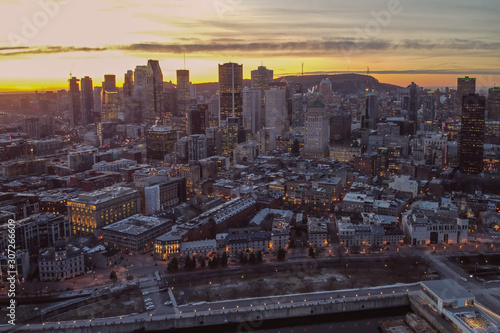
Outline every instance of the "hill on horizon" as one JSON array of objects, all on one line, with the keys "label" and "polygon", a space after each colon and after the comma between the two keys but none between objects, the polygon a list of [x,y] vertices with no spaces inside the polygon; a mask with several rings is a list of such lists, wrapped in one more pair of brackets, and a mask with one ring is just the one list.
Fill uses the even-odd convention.
[{"label": "hill on horizon", "polygon": [[[332,84],[332,91],[344,94],[354,94],[364,92],[368,82],[368,86],[380,93],[385,92],[395,93],[397,89],[402,87],[395,85],[386,83],[382,83],[372,76],[352,73],[346,74],[321,74],[297,76],[285,76],[274,79],[273,82],[279,82],[285,79],[293,89],[293,86],[298,83],[302,84],[304,91],[320,84],[321,80],[328,78]],[[197,88],[198,92],[206,92],[209,94],[215,94],[218,88],[218,83],[216,82],[194,84]],[[251,79],[245,79],[243,83],[245,87],[250,87]]]}]

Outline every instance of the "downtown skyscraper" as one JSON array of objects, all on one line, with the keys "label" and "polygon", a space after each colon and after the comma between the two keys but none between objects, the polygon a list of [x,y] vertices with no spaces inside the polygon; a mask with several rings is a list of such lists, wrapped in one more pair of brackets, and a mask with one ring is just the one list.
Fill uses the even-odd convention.
[{"label": "downtown skyscraper", "polygon": [[220,104],[219,123],[224,122],[230,117],[239,117],[242,121],[243,115],[243,66],[235,63],[226,63],[219,66],[219,94]]},{"label": "downtown skyscraper", "polygon": [[81,79],[81,102],[82,122],[82,126],[93,122],[94,95],[93,90],[93,83],[92,78],[86,76]]},{"label": "downtown skyscraper", "polygon": [[142,121],[148,125],[152,125],[158,122],[161,124],[163,121],[163,116],[161,110],[161,93],[163,90],[163,75],[158,60],[148,60],[148,63],[145,75],[145,104],[144,104]]},{"label": "downtown skyscraper", "polygon": [[188,112],[190,109],[190,87],[189,74],[189,70],[181,69],[183,70],[177,70],[176,75],[177,73],[177,100],[178,116],[183,117],[187,117]]},{"label": "downtown skyscraper", "polygon": [[463,97],[475,93],[476,85],[476,79],[474,78],[470,78],[467,76],[464,78],[458,78],[457,81],[457,92],[456,109],[458,113],[458,115],[462,115],[463,108],[462,105]]},{"label": "downtown skyscraper", "polygon": [[79,126],[82,124],[81,101],[79,81],[76,77],[72,77],[69,81],[69,92],[70,114],[70,126],[73,127]]},{"label": "downtown skyscraper", "polygon": [[409,106],[408,110],[409,120],[411,122],[417,123],[418,102],[418,85],[413,82],[408,86],[409,92]]},{"label": "downtown skyscraper", "polygon": [[461,103],[462,107],[461,126],[458,145],[459,161],[459,167],[461,172],[477,174],[483,171],[483,151],[484,139],[485,117],[485,97],[474,94],[469,94],[464,96]]},{"label": "downtown skyscraper", "polygon": [[268,69],[264,66],[260,66],[255,70],[251,71],[251,88],[254,89],[260,90],[261,99],[260,106],[260,114],[259,118],[261,123],[257,124],[258,128],[259,129],[264,126],[266,121],[265,118],[266,114],[265,107],[265,91],[269,89],[269,84],[272,82],[274,73],[273,70]]}]

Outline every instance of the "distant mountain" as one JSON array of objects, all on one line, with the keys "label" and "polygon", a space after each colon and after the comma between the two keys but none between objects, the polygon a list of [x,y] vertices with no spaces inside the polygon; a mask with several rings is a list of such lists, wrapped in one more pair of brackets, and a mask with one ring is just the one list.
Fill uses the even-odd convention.
[{"label": "distant mountain", "polygon": [[319,75],[289,76],[282,77],[276,80],[280,81],[280,80],[285,79],[292,87],[297,83],[301,83],[304,89],[309,89],[312,87],[320,84],[321,80],[328,78],[332,84],[332,88],[334,92],[338,92],[344,94],[353,94],[361,92],[364,92],[367,86],[379,93],[386,92],[395,92],[400,86],[380,82],[372,76],[351,73],[349,74]]},{"label": "distant mountain", "polygon": [[[304,89],[304,91],[320,84],[321,80],[328,78],[331,82],[333,91],[345,94],[354,94],[364,92],[368,84],[369,87],[379,93],[386,92],[395,93],[397,89],[402,87],[394,85],[380,82],[372,76],[356,74],[337,74],[333,75],[315,75],[293,76],[284,76],[273,80],[276,82],[282,81],[284,79],[288,82],[292,89],[296,83],[301,83]],[[207,83],[203,83],[195,84],[197,92],[209,96],[215,94],[218,88],[218,82],[209,82]],[[243,83],[245,87],[250,87],[251,81],[252,80],[246,79]]]}]

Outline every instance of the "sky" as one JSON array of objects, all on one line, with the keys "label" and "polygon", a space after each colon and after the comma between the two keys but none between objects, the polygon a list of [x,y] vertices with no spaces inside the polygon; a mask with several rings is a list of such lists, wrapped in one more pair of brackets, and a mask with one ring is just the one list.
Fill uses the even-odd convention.
[{"label": "sky", "polygon": [[67,87],[70,74],[77,77],[91,76],[95,85],[100,85],[105,74],[116,74],[118,83],[123,82],[123,74],[138,65],[146,65],[148,59],[159,59],[165,81],[176,81],[175,73],[177,69],[188,68],[193,83],[218,81],[217,64],[231,61],[243,64],[245,78],[250,78],[250,71],[262,64],[274,70],[275,77],[301,74],[303,64],[305,74],[354,72],[371,74],[380,81],[405,86],[412,82],[425,86],[456,86],[457,77],[469,76],[476,77],[478,86],[500,85],[500,0],[308,0],[87,0],[0,0],[0,91],[45,90]]}]

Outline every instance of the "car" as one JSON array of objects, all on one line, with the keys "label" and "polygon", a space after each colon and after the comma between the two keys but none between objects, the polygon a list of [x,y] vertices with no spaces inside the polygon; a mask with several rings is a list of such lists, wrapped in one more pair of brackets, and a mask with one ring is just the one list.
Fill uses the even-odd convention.
[{"label": "car", "polygon": [[151,298],[147,298],[143,301],[148,302],[152,301],[152,299]]},{"label": "car", "polygon": [[170,305],[173,303],[171,301],[167,301],[163,304],[166,305]]},{"label": "car", "polygon": [[155,308],[155,306],[153,305],[149,305],[151,306],[147,306],[146,309],[147,310],[151,310]]},{"label": "car", "polygon": [[155,305],[151,302],[146,302],[145,305],[148,306],[153,306]]},{"label": "car", "polygon": [[149,294],[149,292],[147,291],[145,291],[141,294],[145,296]]},{"label": "car", "polygon": [[467,282],[467,279],[463,277],[461,277],[461,280],[465,282]]}]

